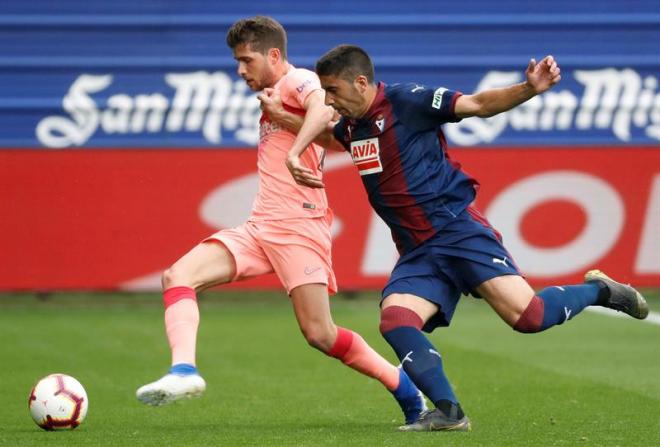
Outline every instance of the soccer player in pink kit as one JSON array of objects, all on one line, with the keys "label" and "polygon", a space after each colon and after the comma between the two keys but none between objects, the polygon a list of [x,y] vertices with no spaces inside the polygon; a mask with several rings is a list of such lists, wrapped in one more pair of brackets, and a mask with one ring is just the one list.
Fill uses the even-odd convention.
[{"label": "soccer player in pink kit", "polygon": [[[336,292],[336,283],[331,264],[331,213],[324,190],[297,185],[285,165],[286,156],[298,136],[274,123],[265,112],[260,120],[260,141],[258,149],[259,190],[248,222],[238,227],[219,231],[192,249],[163,274],[166,331],[172,353],[172,367],[163,378],[137,389],[137,398],[146,404],[161,405],[185,397],[199,396],[207,385],[196,369],[195,353],[199,314],[195,292],[212,286],[275,272],[288,292],[302,333],[310,345],[356,370],[380,381],[393,394],[403,411],[407,423],[413,423],[426,408],[422,395],[403,370],[391,364],[372,349],[358,333],[335,325],[330,315],[329,294]],[[263,100],[275,92],[289,111],[304,117],[300,135],[317,134],[327,127],[333,115],[333,110],[324,104],[324,94],[316,74],[308,70],[294,68],[286,59],[286,34],[282,26],[272,18],[260,16],[236,22],[227,33],[227,43],[238,63],[238,73],[253,91],[266,91],[259,96]],[[320,178],[324,149],[316,144],[310,144],[298,161]]]}]

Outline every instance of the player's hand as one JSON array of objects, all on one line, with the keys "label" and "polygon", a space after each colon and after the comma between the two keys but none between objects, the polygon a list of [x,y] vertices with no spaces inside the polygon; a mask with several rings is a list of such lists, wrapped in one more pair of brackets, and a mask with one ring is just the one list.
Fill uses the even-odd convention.
[{"label": "player's hand", "polygon": [[299,156],[288,155],[285,163],[296,183],[300,185],[315,188],[323,188],[324,185],[320,177],[316,176],[311,169],[305,167],[301,164]]},{"label": "player's hand", "polygon": [[279,91],[272,88],[265,88],[257,97],[261,103],[260,106],[263,111],[267,113],[271,120],[276,121],[279,115],[284,112],[283,104],[281,98]]},{"label": "player's hand", "polygon": [[552,55],[547,55],[541,62],[537,63],[535,59],[531,59],[525,73],[526,74],[527,82],[534,90],[538,94],[542,93],[549,89],[561,80],[560,69]]}]

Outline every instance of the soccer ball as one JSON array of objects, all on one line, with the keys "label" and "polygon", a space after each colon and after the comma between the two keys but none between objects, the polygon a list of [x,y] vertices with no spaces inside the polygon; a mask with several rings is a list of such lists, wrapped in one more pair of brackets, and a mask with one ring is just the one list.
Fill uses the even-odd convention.
[{"label": "soccer ball", "polygon": [[30,393],[28,404],[32,418],[38,426],[46,430],[75,429],[84,419],[88,409],[88,399],[85,389],[75,378],[64,374],[52,374],[39,380]]}]

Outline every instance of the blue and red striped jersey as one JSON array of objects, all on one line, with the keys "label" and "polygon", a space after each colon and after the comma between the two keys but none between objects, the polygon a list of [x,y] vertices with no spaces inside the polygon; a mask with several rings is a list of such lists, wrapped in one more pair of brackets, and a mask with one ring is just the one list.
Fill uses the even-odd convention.
[{"label": "blue and red striped jersey", "polygon": [[391,229],[393,239],[401,256],[410,251],[439,232],[452,219],[470,205],[475,196],[477,182],[462,171],[459,164],[449,159],[446,149],[446,141],[440,126],[445,123],[461,121],[454,113],[455,101],[462,93],[442,88],[431,88],[416,84],[398,84],[388,85],[379,82],[376,96],[373,103],[365,115],[359,119],[341,118],[334,129],[334,136],[352,156],[353,162],[359,172],[372,207]]}]

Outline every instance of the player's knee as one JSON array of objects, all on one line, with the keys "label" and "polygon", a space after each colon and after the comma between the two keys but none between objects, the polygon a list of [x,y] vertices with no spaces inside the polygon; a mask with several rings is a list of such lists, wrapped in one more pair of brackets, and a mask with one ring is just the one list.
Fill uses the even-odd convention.
[{"label": "player's knee", "polygon": [[309,324],[305,325],[301,325],[302,334],[309,345],[323,352],[329,352],[334,342],[335,334],[330,330],[319,324]]},{"label": "player's knee", "polygon": [[527,306],[513,322],[507,321],[515,331],[523,333],[534,333],[542,331],[542,326],[544,315],[544,305],[542,300],[538,296],[534,296]]},{"label": "player's knee", "polygon": [[172,287],[181,286],[186,286],[194,288],[184,273],[175,265],[170,267],[164,271],[161,277],[161,282],[164,291]]},{"label": "player's knee", "polygon": [[168,289],[174,285],[175,274],[174,270],[171,266],[163,272],[161,278],[161,282],[163,290],[167,290]]},{"label": "player's knee", "polygon": [[399,327],[407,326],[408,327],[413,327],[417,329],[421,329],[424,323],[421,317],[416,313],[410,309],[400,306],[389,306],[381,311],[381,319],[379,329],[382,335],[383,335]]},{"label": "player's knee", "polygon": [[499,315],[502,320],[513,329],[518,330],[517,325],[519,322],[523,321],[523,322],[527,320],[527,318],[524,314],[524,309],[520,310],[514,309],[509,309],[506,313]]}]

